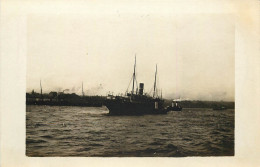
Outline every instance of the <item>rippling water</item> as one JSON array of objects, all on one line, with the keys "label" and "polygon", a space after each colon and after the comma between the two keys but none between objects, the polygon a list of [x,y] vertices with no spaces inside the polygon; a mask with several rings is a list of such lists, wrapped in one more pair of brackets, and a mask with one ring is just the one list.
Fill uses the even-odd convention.
[{"label": "rippling water", "polygon": [[171,112],[166,115],[125,116],[107,116],[108,110],[104,107],[100,108],[84,107],[52,106],[27,106],[26,111],[26,156],[92,156],[111,157],[134,156],[138,157],[149,156],[177,157],[182,156],[230,156],[234,155],[234,110],[228,110],[216,111],[209,109],[185,109],[181,112]]}]

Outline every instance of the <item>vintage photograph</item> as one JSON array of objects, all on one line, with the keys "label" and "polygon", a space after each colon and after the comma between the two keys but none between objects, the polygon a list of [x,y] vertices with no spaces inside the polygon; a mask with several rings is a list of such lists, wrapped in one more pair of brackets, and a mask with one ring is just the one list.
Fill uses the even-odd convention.
[{"label": "vintage photograph", "polygon": [[26,156],[31,157],[181,157],[234,156],[235,130],[235,26],[233,16],[229,14],[200,13],[190,14],[155,13],[117,11],[113,13],[89,14],[29,14],[26,20],[27,28],[26,84]]}]

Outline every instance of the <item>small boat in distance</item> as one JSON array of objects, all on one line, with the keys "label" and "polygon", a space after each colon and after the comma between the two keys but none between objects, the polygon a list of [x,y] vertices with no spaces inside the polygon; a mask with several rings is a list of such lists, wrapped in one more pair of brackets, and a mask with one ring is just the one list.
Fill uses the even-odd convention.
[{"label": "small boat in distance", "polygon": [[170,111],[181,111],[182,109],[183,108],[179,105],[177,100],[173,100],[172,103],[172,105],[167,107],[167,110]]},{"label": "small boat in distance", "polygon": [[[125,96],[115,96],[111,95],[111,94],[107,96],[107,99],[104,104],[108,109],[109,111],[109,115],[139,115],[160,114],[167,114],[168,110],[163,107],[164,100],[157,95],[156,92],[156,86],[157,68],[157,64],[156,67],[155,76],[154,87],[153,96],[150,96],[144,93],[144,83],[139,83],[139,89],[136,79],[136,58],[135,56],[134,73],[133,71],[132,82],[132,91],[130,92],[126,91],[126,92]],[[135,83],[137,88],[135,89]]]},{"label": "small boat in distance", "polygon": [[224,106],[215,106],[214,105],[213,110],[225,110],[228,109]]}]

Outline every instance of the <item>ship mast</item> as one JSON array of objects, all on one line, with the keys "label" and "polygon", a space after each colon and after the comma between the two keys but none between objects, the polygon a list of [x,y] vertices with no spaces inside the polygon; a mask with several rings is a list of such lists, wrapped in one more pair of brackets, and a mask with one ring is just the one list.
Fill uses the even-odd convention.
[{"label": "ship mast", "polygon": [[156,84],[157,70],[157,63],[156,65],[155,78],[154,84],[154,88],[153,97],[155,97],[156,88]]},{"label": "ship mast", "polygon": [[82,84],[82,96],[84,97],[83,85],[83,81]]},{"label": "ship mast", "polygon": [[134,93],[134,88],[135,76],[136,62],[136,55],[135,58],[135,62],[134,67],[133,80],[132,92],[132,96]]},{"label": "ship mast", "polygon": [[40,79],[40,83],[41,95],[41,100],[42,98],[42,88],[41,81]]}]

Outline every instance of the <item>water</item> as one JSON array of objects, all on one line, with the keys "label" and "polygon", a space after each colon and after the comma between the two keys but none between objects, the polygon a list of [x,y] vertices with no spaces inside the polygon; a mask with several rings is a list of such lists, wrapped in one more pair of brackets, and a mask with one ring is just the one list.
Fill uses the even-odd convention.
[{"label": "water", "polygon": [[125,116],[107,116],[108,110],[104,107],[101,108],[87,107],[49,106],[27,106],[26,111],[26,156],[89,156],[112,157],[154,157],[152,156],[165,157],[196,156],[230,156],[234,155],[234,110],[228,110],[216,111],[209,109],[185,109],[181,112],[171,112],[166,115]]}]

